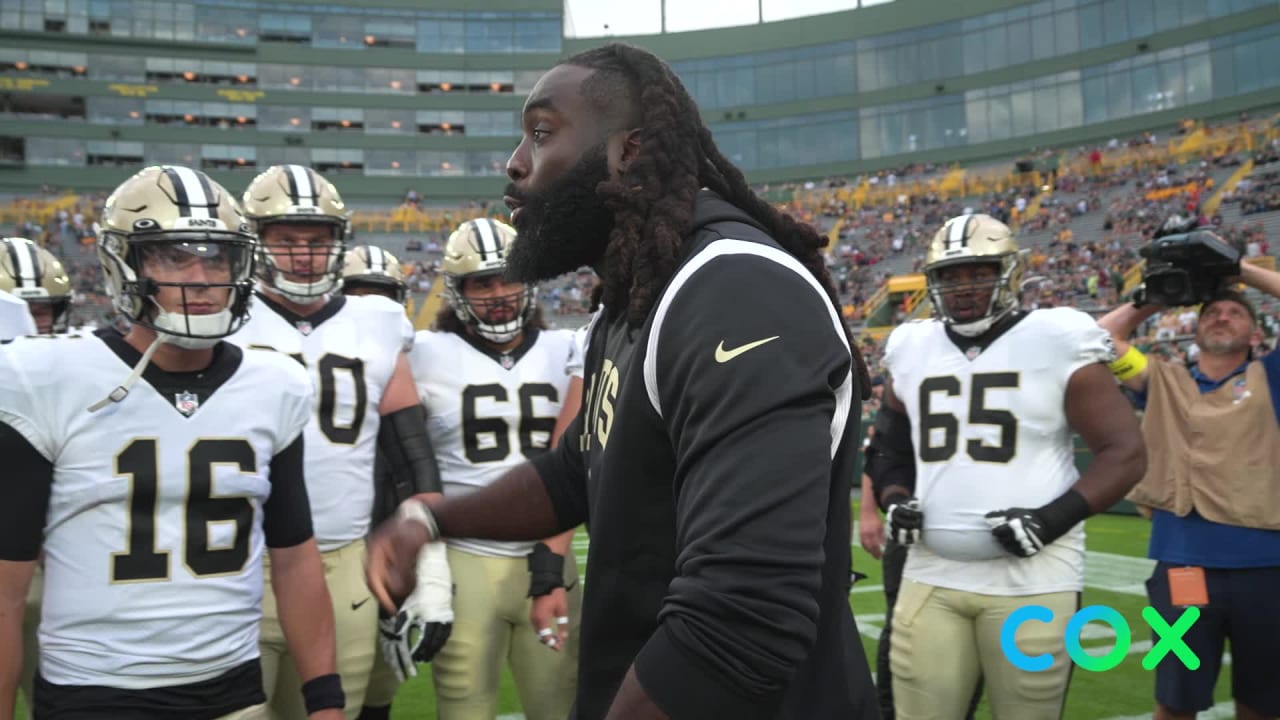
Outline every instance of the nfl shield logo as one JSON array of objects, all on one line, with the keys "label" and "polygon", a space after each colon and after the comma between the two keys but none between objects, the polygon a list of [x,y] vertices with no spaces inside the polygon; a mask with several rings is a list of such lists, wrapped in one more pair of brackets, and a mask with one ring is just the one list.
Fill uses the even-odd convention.
[{"label": "nfl shield logo", "polygon": [[199,407],[199,398],[194,394],[189,392],[175,393],[175,408],[185,416],[190,416]]},{"label": "nfl shield logo", "polygon": [[966,358],[972,361],[981,353],[981,348],[976,346],[967,349],[965,353]]},{"label": "nfl shield logo", "polygon": [[514,364],[514,360],[510,355],[504,354],[501,358],[500,362],[503,368],[508,370],[512,368]]},{"label": "nfl shield logo", "polygon": [[312,326],[310,322],[306,320],[299,320],[296,324],[297,329],[304,335],[309,335],[312,331]]}]

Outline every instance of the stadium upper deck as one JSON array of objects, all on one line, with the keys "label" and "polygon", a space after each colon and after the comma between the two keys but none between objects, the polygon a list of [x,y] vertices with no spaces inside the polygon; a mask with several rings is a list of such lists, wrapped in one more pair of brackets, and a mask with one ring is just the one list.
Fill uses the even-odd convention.
[{"label": "stadium upper deck", "polygon": [[[562,5],[554,0],[376,0],[366,3],[337,0],[246,2],[239,0],[0,0],[0,191],[27,192],[45,185],[97,191],[117,184],[122,170],[160,161],[202,166],[229,186],[244,186],[253,170],[283,162],[302,162],[337,177],[351,200],[392,205],[412,191],[432,205],[499,195],[505,160],[518,135],[517,112],[537,76],[561,56],[599,41],[562,38]],[[901,0],[865,9],[751,26],[630,38],[669,59],[698,99],[721,147],[759,183],[851,174],[918,161],[946,163],[1017,155],[1028,147],[1072,144],[1174,124],[1182,117],[1215,117],[1272,104],[1280,78],[1266,63],[1280,51],[1280,5],[1272,0],[976,0],[964,3]]]}]

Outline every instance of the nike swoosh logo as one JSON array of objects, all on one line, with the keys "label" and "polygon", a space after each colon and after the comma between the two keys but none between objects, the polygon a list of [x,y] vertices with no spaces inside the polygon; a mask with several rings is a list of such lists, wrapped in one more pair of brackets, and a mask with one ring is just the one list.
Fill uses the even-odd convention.
[{"label": "nike swoosh logo", "polygon": [[365,599],[359,602],[355,602],[351,603],[351,608],[353,611],[357,610],[369,601],[372,597],[366,597]]},{"label": "nike swoosh logo", "polygon": [[743,345],[727,351],[724,347],[723,339],[719,344],[715,350],[715,359],[717,363],[724,363],[729,361],[742,354],[779,338],[781,336],[774,336]]}]

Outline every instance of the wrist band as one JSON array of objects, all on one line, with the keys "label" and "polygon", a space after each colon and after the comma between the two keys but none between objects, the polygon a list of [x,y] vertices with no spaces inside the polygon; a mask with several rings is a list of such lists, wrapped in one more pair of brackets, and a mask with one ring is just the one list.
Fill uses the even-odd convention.
[{"label": "wrist band", "polygon": [[1111,362],[1108,366],[1113,375],[1119,380],[1123,382],[1139,375],[1146,370],[1148,363],[1146,356],[1138,350],[1136,346],[1130,345],[1129,349],[1115,361]]},{"label": "wrist band", "polygon": [[328,674],[313,678],[301,687],[306,711],[308,715],[326,709],[342,709],[345,705],[345,695],[341,685],[340,675],[336,674]]},{"label": "wrist band", "polygon": [[564,556],[554,552],[544,543],[537,543],[528,557],[527,563],[530,574],[530,597],[540,597],[548,594],[556,589],[564,586],[563,576]]},{"label": "wrist band", "polygon": [[436,542],[441,536],[438,525],[431,510],[424,502],[413,498],[410,498],[401,503],[397,511],[397,517],[403,520],[409,520],[423,525],[428,530],[428,542]]}]

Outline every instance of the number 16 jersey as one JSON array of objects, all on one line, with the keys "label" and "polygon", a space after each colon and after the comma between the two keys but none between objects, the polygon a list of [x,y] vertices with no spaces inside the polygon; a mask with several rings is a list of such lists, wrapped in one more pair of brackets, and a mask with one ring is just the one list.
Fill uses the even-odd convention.
[{"label": "number 16 jersey", "polygon": [[250,322],[227,340],[241,346],[274,350],[292,357],[307,369],[316,390],[316,412],[305,432],[305,472],[316,540],[321,551],[333,551],[365,536],[370,528],[374,496],[373,468],[380,420],[379,405],[400,353],[411,346],[414,331],[401,306],[382,296],[333,296],[322,309],[304,318],[260,294],[253,297]]},{"label": "number 16 jersey", "polygon": [[[415,381],[428,413],[428,430],[437,458],[445,495],[463,494],[493,483],[507,470],[547,450],[574,365],[581,362],[576,358],[577,348],[572,331],[527,329],[521,344],[506,353],[497,352],[478,339],[450,332],[422,331],[417,334],[411,360]],[[451,547],[486,556],[523,557],[532,550],[533,543],[450,538]]]},{"label": "number 16 jersey", "polygon": [[1017,558],[1004,551],[992,536],[984,514],[1012,507],[1037,508],[1059,497],[1077,481],[1072,434],[1064,408],[1067,384],[1075,371],[1091,363],[1108,361],[1113,353],[1109,337],[1090,316],[1071,308],[1052,308],[1028,313],[984,347],[948,333],[938,320],[909,323],[895,329],[886,344],[883,364],[891,376],[893,391],[907,409],[916,459],[916,492],[926,521],[921,543],[913,546],[903,576],[932,585],[988,594],[1011,595],[1082,590],[1084,534],[1082,523],[1032,558]]}]

